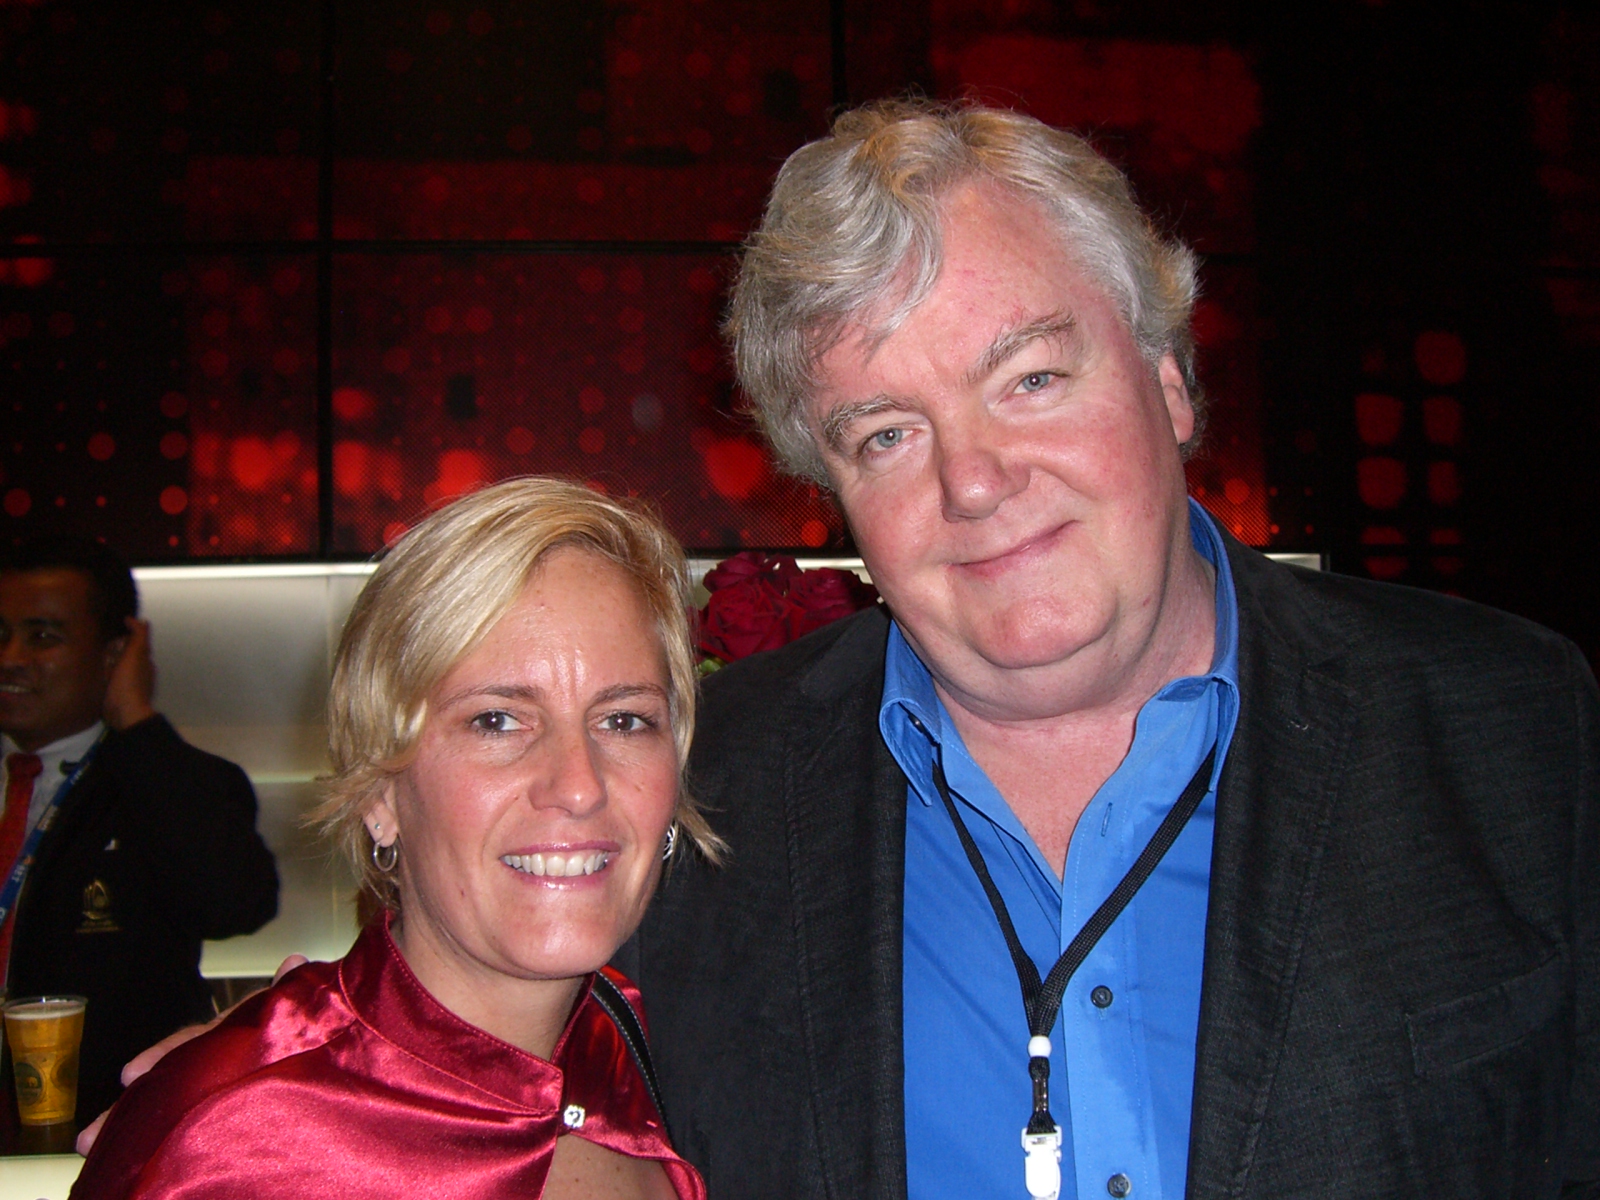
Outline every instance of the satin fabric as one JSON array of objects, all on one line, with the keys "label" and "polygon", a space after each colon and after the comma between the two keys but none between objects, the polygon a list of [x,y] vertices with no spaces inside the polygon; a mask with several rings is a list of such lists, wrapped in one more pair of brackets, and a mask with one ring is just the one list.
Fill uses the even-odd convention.
[{"label": "satin fabric", "polygon": [[[660,1161],[680,1200],[706,1200],[701,1177],[670,1149],[661,1119],[619,1032],[586,989],[548,1062],[501,1041],[448,1012],[415,980],[381,921],[372,923],[341,962],[308,964],[240,1007],[215,1030],[174,1051],[118,1101],[71,1194],[73,1198],[152,1197],[454,1196],[527,1198],[541,1195],[559,1135],[579,1136],[623,1155]],[[568,1132],[562,1114],[575,1104],[583,1110],[581,1126]],[[638,992],[622,975],[607,971],[638,1008]]]}]

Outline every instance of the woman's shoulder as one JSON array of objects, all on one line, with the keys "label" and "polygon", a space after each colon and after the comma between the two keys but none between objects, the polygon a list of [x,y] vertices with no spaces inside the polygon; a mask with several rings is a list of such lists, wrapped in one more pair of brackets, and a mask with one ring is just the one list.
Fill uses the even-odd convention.
[{"label": "woman's shoulder", "polygon": [[152,1087],[194,1098],[237,1082],[290,1057],[321,1047],[346,1032],[356,1020],[342,989],[339,963],[313,962],[298,967],[273,986],[242,1001],[215,1028],[174,1051],[151,1072]]},{"label": "woman's shoulder", "polygon": [[[118,1099],[86,1163],[73,1195],[115,1198],[144,1190],[151,1161],[161,1156],[175,1183],[188,1179],[180,1188],[159,1187],[161,1195],[204,1195],[216,1180],[191,1159],[196,1152],[220,1156],[223,1166],[238,1145],[232,1126],[259,1132],[280,1121],[285,1134],[310,1116],[304,1107],[315,1071],[308,1073],[305,1058],[343,1037],[356,1022],[340,987],[338,963],[309,963],[295,970],[276,985],[242,1002],[215,1027],[171,1052]],[[300,1092],[295,1114],[273,1110],[285,1089]]]}]

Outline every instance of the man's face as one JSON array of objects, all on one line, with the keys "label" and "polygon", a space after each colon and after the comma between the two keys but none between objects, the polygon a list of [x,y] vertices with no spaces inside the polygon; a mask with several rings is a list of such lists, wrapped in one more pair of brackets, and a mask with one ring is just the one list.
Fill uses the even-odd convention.
[{"label": "man's face", "polygon": [[91,726],[100,717],[107,685],[119,642],[104,642],[91,600],[91,581],[80,570],[52,568],[0,573],[0,727],[23,751],[32,751]]},{"label": "man's face", "polygon": [[1070,692],[1073,706],[1097,701],[1083,690],[1084,669],[1062,674],[1075,662],[1112,685],[1160,642],[1177,559],[1188,543],[1184,476],[1178,447],[1193,431],[1194,415],[1180,372],[1169,355],[1154,373],[1141,356],[1115,305],[1070,258],[1038,209],[985,184],[954,192],[945,205],[943,270],[929,297],[885,340],[872,345],[855,330],[820,360],[822,382],[808,411],[829,472],[867,565],[901,627],[946,692],[974,711],[1017,717],[1048,716]]}]

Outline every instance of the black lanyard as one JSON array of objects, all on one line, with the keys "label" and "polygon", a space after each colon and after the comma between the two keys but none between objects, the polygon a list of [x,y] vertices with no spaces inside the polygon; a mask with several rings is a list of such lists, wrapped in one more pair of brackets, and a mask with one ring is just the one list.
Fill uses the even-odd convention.
[{"label": "black lanyard", "polygon": [[[1019,939],[1003,899],[978,848],[951,797],[938,754],[933,761],[933,780],[971,864],[978,876],[999,923],[1019,979],[1030,1035],[1028,1069],[1032,1083],[1033,1111],[1023,1135],[1030,1194],[1037,1197],[1052,1196],[1059,1187],[1059,1166],[1054,1170],[1055,1189],[1040,1180],[1043,1190],[1035,1191],[1036,1154],[1052,1148],[1059,1163],[1059,1129],[1050,1112],[1048,1097],[1049,1074],[1048,1041],[1070,978],[1141,887],[1177,839],[1207,793],[1217,751],[1214,743],[1206,758],[1125,876],[1080,930],[1043,980]],[[1048,1146],[1039,1139],[1053,1138]]]}]

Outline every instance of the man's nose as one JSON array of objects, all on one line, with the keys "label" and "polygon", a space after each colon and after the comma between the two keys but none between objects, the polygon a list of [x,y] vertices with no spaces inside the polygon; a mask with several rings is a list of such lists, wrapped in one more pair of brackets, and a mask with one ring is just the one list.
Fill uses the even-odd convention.
[{"label": "man's nose", "polygon": [[545,776],[533,788],[531,797],[534,807],[563,809],[573,816],[585,815],[603,806],[606,796],[605,782],[596,759],[593,745],[583,731],[573,730],[563,732],[551,739]]},{"label": "man's nose", "polygon": [[982,519],[991,515],[1008,499],[1026,487],[1028,472],[1026,466],[1008,451],[1003,438],[989,421],[975,421],[938,431],[938,468],[944,518],[951,521]]},{"label": "man's nose", "polygon": [[12,632],[0,628],[0,668],[22,665],[24,659],[23,648],[23,640],[20,632]]}]

